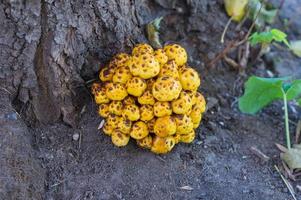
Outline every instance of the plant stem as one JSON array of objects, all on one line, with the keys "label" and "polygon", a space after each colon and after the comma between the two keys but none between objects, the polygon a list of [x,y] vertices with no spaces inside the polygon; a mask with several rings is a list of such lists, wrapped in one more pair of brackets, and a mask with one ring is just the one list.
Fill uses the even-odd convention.
[{"label": "plant stem", "polygon": [[291,147],[290,137],[289,126],[288,113],[287,98],[287,97],[284,91],[283,92],[283,98],[284,104],[285,120],[285,124],[286,138],[287,148],[290,149]]},{"label": "plant stem", "polygon": [[219,42],[224,43],[224,38],[230,24],[232,20],[232,16],[228,21],[225,27],[221,37],[221,41]]}]

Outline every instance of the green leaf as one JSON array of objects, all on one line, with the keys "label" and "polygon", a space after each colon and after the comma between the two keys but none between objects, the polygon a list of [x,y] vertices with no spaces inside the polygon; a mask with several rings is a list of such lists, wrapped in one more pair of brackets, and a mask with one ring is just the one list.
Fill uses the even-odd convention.
[{"label": "green leaf", "polygon": [[239,98],[239,108],[242,112],[252,114],[254,114],[275,100],[282,99],[283,97],[283,91],[282,87],[283,81],[287,78],[262,78],[254,76],[251,76],[245,84],[245,92],[243,96]]},{"label": "green leaf", "polygon": [[301,149],[297,147],[296,148],[292,148],[288,150],[284,153],[281,154],[281,159],[288,165],[290,169],[300,169],[301,167]]},{"label": "green leaf", "polygon": [[285,43],[290,49],[290,44],[288,42],[286,38],[287,36],[288,35],[283,32],[277,29],[273,29],[270,31],[273,36],[273,39],[278,42],[282,42]]},{"label": "green leaf", "polygon": [[155,48],[162,48],[162,44],[161,46],[159,35],[160,23],[163,18],[164,17],[159,17],[149,23],[146,27],[148,39],[152,47],[153,46]]},{"label": "green leaf", "polygon": [[291,41],[290,43],[292,52],[296,55],[296,56],[301,57],[301,40],[294,40],[296,41]]},{"label": "green leaf", "polygon": [[[273,9],[267,10],[265,3],[263,6],[262,3],[258,0],[249,0],[248,9],[249,13],[248,17],[252,20],[254,21],[255,20],[256,27],[259,28],[264,26],[266,24],[264,23],[272,24],[274,23],[277,13],[278,9]],[[257,14],[259,11],[260,10],[260,12],[261,13]],[[261,11],[260,9],[261,8]]]},{"label": "green leaf", "polygon": [[301,80],[294,80],[291,85],[289,89],[286,92],[287,100],[292,100],[300,96],[301,92]]},{"label": "green leaf", "polygon": [[289,48],[290,46],[286,38],[287,36],[285,33],[277,29],[272,29],[272,30],[264,32],[259,33],[257,32],[253,33],[249,38],[251,45],[253,45],[253,46],[259,43],[262,44],[266,43],[270,43],[274,40],[278,42],[282,42],[286,44]]}]

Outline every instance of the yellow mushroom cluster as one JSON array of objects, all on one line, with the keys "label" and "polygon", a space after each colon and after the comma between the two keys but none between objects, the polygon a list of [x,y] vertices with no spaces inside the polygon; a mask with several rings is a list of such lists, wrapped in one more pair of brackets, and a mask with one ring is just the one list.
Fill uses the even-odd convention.
[{"label": "yellow mushroom cluster", "polygon": [[200,85],[200,78],[196,70],[187,65],[187,54],[184,48],[177,44],[170,44],[163,47],[165,48],[154,50],[149,44],[138,44],[133,49],[131,55],[124,53],[117,54],[107,65],[102,68],[99,74],[100,82],[92,84],[92,93],[98,106],[98,114],[106,120],[102,128],[104,134],[111,137],[112,143],[119,147],[126,146],[131,138],[136,140],[138,146],[148,149],[155,153],[160,154],[167,153],[172,150],[174,146],[180,142],[187,143],[191,143],[195,137],[195,130],[199,125],[206,107],[206,103],[202,94],[197,91]]}]

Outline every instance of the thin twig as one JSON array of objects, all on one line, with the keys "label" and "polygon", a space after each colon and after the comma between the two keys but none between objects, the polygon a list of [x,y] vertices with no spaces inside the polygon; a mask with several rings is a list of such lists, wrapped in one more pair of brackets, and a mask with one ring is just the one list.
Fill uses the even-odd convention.
[{"label": "thin twig", "polygon": [[275,164],[274,166],[276,170],[279,174],[285,184],[288,189],[294,200],[297,200],[295,196],[295,192],[294,192],[293,188],[289,182],[281,173],[279,169]]},{"label": "thin twig", "polygon": [[269,157],[266,155],[264,153],[254,146],[253,145],[250,149],[252,153],[253,153],[264,161],[266,162],[269,161],[270,157]]},{"label": "thin twig", "polygon": [[224,43],[224,38],[230,24],[231,24],[232,18],[233,17],[229,18],[229,19],[225,27],[221,37],[221,43]]}]

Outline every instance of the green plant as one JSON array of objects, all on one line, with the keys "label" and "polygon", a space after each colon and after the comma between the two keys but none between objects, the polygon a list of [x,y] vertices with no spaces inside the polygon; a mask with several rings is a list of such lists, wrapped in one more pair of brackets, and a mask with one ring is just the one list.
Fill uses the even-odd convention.
[{"label": "green plant", "polygon": [[278,42],[282,42],[285,44],[290,48],[290,44],[288,42],[286,38],[287,36],[286,34],[278,29],[271,29],[270,31],[260,32],[261,33],[255,32],[249,37],[249,40],[252,46],[253,46],[257,44],[261,44],[263,45],[272,43],[274,41]]},{"label": "green plant", "polygon": [[239,108],[242,112],[250,114],[255,114],[263,108],[268,105],[273,101],[282,99],[284,104],[284,110],[285,128],[287,148],[290,150],[291,146],[290,137],[288,118],[288,111],[287,102],[292,100],[296,100],[300,96],[301,92],[301,80],[296,80],[290,81],[289,77],[283,78],[264,78],[253,76],[251,76],[245,84],[245,92],[243,96],[239,98]]}]

